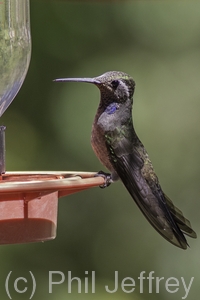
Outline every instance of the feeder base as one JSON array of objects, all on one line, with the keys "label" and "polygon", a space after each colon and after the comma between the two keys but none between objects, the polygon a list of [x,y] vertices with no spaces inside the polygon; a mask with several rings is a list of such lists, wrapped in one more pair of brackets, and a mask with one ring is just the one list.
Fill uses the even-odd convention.
[{"label": "feeder base", "polygon": [[[36,197],[30,200],[30,194],[27,198],[25,195],[11,195],[7,196],[7,200],[5,201],[0,200],[0,244],[8,244],[23,243],[45,241],[54,239],[56,237],[57,219],[58,192],[53,192],[46,195]],[[15,196],[15,199],[11,198]]]}]

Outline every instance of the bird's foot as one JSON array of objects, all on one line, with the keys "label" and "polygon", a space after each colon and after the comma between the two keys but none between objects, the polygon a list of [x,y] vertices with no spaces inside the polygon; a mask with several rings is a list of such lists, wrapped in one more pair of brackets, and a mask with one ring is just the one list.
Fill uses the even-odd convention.
[{"label": "bird's foot", "polygon": [[93,176],[95,177],[103,177],[105,181],[104,184],[103,184],[98,187],[102,188],[105,188],[109,186],[112,182],[111,174],[103,172],[104,171],[100,171]]}]

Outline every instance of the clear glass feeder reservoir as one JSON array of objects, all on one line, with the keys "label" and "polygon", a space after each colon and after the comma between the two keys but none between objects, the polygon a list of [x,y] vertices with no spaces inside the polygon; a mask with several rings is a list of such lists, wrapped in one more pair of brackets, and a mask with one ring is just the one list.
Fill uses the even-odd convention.
[{"label": "clear glass feeder reservoir", "polygon": [[2,115],[13,100],[22,85],[26,75],[29,66],[31,54],[31,42],[30,27],[29,4],[29,0],[4,0],[0,2],[0,75],[1,79],[0,82],[0,118]]}]

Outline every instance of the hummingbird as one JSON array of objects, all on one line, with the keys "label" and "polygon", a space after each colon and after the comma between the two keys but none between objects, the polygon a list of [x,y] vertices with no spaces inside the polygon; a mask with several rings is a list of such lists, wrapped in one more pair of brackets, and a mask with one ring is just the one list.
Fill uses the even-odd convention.
[{"label": "hummingbird", "polygon": [[148,154],[136,133],[133,123],[132,113],[133,101],[133,96],[135,88],[135,81],[127,73],[116,71],[111,71],[94,78],[62,78],[53,80],[59,82],[83,82],[96,85],[100,91],[100,102],[92,125],[91,144],[94,151],[101,162],[110,172],[109,174],[102,171],[98,172],[95,176],[103,176],[105,179],[105,184],[101,187],[106,187],[116,180],[120,179],[141,211],[149,222],[157,231],[163,237],[168,241],[179,248],[186,249],[189,247],[185,235],[194,238],[198,237],[192,228],[189,220],[184,217],[182,213],[165,194],[162,189]]}]

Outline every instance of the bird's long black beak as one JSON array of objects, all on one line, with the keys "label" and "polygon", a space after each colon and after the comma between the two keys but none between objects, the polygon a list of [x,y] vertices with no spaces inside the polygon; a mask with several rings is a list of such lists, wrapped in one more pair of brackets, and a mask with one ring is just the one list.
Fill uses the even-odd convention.
[{"label": "bird's long black beak", "polygon": [[100,81],[94,78],[58,78],[60,79],[56,79],[52,81],[59,82],[81,82],[90,83],[98,85],[101,83]]}]

